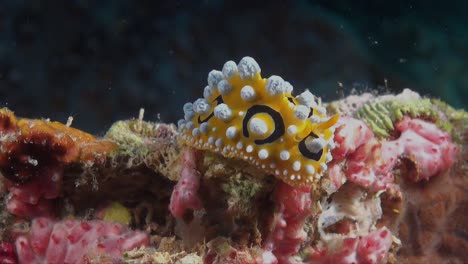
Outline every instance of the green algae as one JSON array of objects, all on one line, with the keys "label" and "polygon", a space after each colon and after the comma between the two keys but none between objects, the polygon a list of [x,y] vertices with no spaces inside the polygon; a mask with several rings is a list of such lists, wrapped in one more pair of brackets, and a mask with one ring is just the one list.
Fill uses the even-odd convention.
[{"label": "green algae", "polygon": [[268,192],[269,187],[264,181],[258,178],[250,176],[245,175],[240,172],[228,178],[221,186],[222,190],[227,194],[227,201],[229,210],[236,212],[238,217],[250,215],[255,205],[255,198],[261,194]]},{"label": "green algae", "polygon": [[413,118],[420,118],[433,122],[442,129],[449,132],[451,128],[450,122],[442,117],[438,107],[435,106],[432,100],[427,98],[417,99],[399,100],[395,98],[390,100],[368,103],[355,112],[355,117],[360,119],[367,123],[376,136],[381,137],[390,137],[395,128],[393,125],[407,115]]}]

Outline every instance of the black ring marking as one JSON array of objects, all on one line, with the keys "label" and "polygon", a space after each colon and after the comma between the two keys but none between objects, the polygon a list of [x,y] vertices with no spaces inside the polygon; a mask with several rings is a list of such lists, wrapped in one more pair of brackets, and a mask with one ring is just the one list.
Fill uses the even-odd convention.
[{"label": "black ring marking", "polygon": [[[202,121],[199,114],[198,119],[198,124],[200,124],[206,122],[211,119],[214,115],[214,109],[211,114],[203,120]],[[218,96],[218,97],[213,100],[213,102],[215,101],[217,102],[216,106],[217,105],[224,103],[223,99],[221,95]]]},{"label": "black ring marking", "polygon": [[309,159],[316,160],[314,161],[319,161],[323,154],[323,149],[322,149],[317,153],[313,153],[307,149],[306,144],[306,139],[310,137],[317,138],[318,138],[318,136],[312,132],[299,143],[299,150],[303,156]]},{"label": "black ring marking", "polygon": [[280,113],[276,111],[270,107],[265,105],[254,105],[248,109],[244,117],[243,122],[243,133],[244,137],[249,138],[249,132],[247,126],[248,126],[248,122],[252,117],[254,115],[258,113],[265,113],[271,116],[275,124],[275,128],[271,135],[264,139],[259,139],[254,141],[255,144],[260,145],[274,142],[276,140],[282,136],[285,132],[285,128],[283,119]]},{"label": "black ring marking", "polygon": [[294,104],[295,106],[296,104],[293,99],[292,97],[287,97],[288,101]]},{"label": "black ring marking", "polygon": [[314,109],[311,107],[310,106],[310,111],[308,117],[309,119],[313,114]]}]

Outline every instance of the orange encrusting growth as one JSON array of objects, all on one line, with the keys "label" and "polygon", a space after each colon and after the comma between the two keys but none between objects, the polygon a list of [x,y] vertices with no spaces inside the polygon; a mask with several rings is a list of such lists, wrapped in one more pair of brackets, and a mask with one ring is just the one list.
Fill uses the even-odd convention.
[{"label": "orange encrusting growth", "polygon": [[110,153],[118,149],[117,143],[106,140],[99,140],[92,136],[92,135],[57,122],[53,122],[46,120],[16,118],[14,113],[4,107],[0,112],[0,169],[5,177],[16,182],[23,182],[29,179],[40,168],[50,168],[56,166],[68,164],[72,162],[93,163],[101,163],[105,161]]},{"label": "orange encrusting growth", "polygon": [[338,116],[327,117],[324,108],[308,90],[295,97],[292,96],[293,87],[279,76],[272,76],[267,79],[261,77],[259,65],[251,57],[244,57],[237,66],[233,61],[226,62],[222,71],[212,70],[208,76],[208,84],[204,91],[204,98],[197,99],[194,103],[188,103],[184,105],[185,118],[179,121],[180,139],[183,143],[199,149],[212,151],[221,154],[226,157],[243,159],[274,175],[291,185],[311,185],[318,181],[327,168],[326,164],[331,160],[330,148],[334,148],[332,126],[338,121]]}]

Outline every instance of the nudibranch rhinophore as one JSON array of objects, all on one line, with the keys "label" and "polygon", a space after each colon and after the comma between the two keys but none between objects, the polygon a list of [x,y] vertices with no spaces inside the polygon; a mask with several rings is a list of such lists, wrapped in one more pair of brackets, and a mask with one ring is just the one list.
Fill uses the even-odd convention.
[{"label": "nudibranch rhinophore", "polygon": [[325,109],[312,93],[307,90],[294,98],[291,94],[293,90],[292,85],[278,76],[272,76],[267,79],[261,77],[259,65],[252,57],[245,57],[237,64],[233,61],[226,62],[221,71],[213,70],[208,74],[208,85],[204,88],[203,97],[198,99],[193,103],[186,103],[183,108],[185,116],[178,123],[181,142],[198,149],[211,151],[229,158],[237,158],[242,159],[274,175],[290,185],[297,186],[311,185],[317,182],[327,168],[326,164],[332,160],[330,151],[334,146],[333,135],[334,125],[338,120],[339,116],[327,117]]}]

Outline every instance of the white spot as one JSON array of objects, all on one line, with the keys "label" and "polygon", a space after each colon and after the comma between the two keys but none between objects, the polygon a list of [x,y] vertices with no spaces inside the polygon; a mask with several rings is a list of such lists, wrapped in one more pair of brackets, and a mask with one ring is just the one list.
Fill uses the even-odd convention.
[{"label": "white spot", "polygon": [[254,101],[256,98],[256,93],[253,87],[248,85],[247,85],[242,88],[240,93],[241,97],[244,101],[249,102]]},{"label": "white spot", "polygon": [[264,149],[261,149],[258,153],[258,157],[262,160],[264,160],[268,158],[269,154],[268,150]]},{"label": "white spot", "polygon": [[58,173],[53,173],[53,175],[51,179],[53,182],[57,182],[60,178],[60,174]]},{"label": "white spot", "polygon": [[232,115],[232,111],[225,103],[217,105],[214,109],[214,116],[223,121],[228,121],[231,119]]},{"label": "white spot", "polygon": [[327,166],[325,163],[321,163],[320,166],[320,167],[322,171],[322,173],[326,171],[328,167]]},{"label": "white spot", "polygon": [[285,176],[288,174],[288,170],[284,170],[283,173],[284,177]]},{"label": "white spot", "polygon": [[233,61],[227,61],[224,65],[222,69],[222,72],[225,78],[229,79],[230,78],[236,74],[238,70],[237,67],[236,63]]},{"label": "white spot", "polygon": [[38,164],[38,160],[36,159],[31,158],[33,157],[28,156],[28,163],[34,166],[37,166]]},{"label": "white spot", "polygon": [[241,149],[243,148],[243,143],[242,142],[238,142],[236,145],[236,148],[240,150]]},{"label": "white spot", "polygon": [[203,144],[203,139],[201,137],[198,142],[199,144]]},{"label": "white spot", "polygon": [[299,120],[303,120],[307,119],[308,116],[310,112],[310,108],[303,105],[296,105],[294,108],[294,113],[295,117]]},{"label": "white spot", "polygon": [[254,150],[253,149],[252,145],[248,145],[246,148],[246,152],[250,153]]},{"label": "white spot", "polygon": [[199,136],[200,133],[199,128],[194,128],[192,131],[192,135],[195,137]]},{"label": "white spot", "polygon": [[216,147],[220,148],[221,147],[223,146],[223,142],[221,138],[220,138],[218,139],[217,139],[215,143]]},{"label": "white spot", "polygon": [[300,180],[301,180],[301,175],[297,175],[297,179]]},{"label": "white spot", "polygon": [[259,118],[252,118],[249,123],[249,130],[254,134],[259,136],[264,135],[268,132],[268,128],[266,122]]},{"label": "white spot", "polygon": [[313,115],[308,119],[313,123],[322,123],[322,119],[318,116]]},{"label": "white spot", "polygon": [[180,119],[180,121],[179,119],[177,125],[179,129],[181,129],[185,127],[186,121],[184,119]]},{"label": "white spot", "polygon": [[332,154],[329,152],[326,154],[326,162],[329,162],[333,160]]},{"label": "white spot", "polygon": [[184,114],[184,119],[188,121],[189,120],[193,118],[195,114],[194,113],[193,108],[193,104],[189,102],[189,103],[184,104],[183,108]]},{"label": "white spot", "polygon": [[312,140],[306,141],[306,146],[309,151],[313,153],[317,153],[325,147],[327,142],[322,138],[320,136],[319,138],[315,138]]},{"label": "white spot", "polygon": [[290,157],[290,155],[289,151],[285,150],[284,150],[280,152],[280,159],[283,160],[288,160]]},{"label": "white spot", "polygon": [[280,175],[280,171],[279,170],[275,170],[275,175]]},{"label": "white spot", "polygon": [[295,175],[291,175],[290,178],[291,180],[295,180]]},{"label": "white spot", "polygon": [[225,95],[229,94],[232,90],[232,85],[226,80],[221,80],[218,84],[218,90],[221,95]]},{"label": "white spot", "polygon": [[193,111],[199,114],[205,114],[210,110],[210,106],[206,101],[205,99],[198,98],[193,104]]},{"label": "white spot", "polygon": [[260,66],[258,64],[253,58],[247,56],[247,57],[242,58],[238,65],[237,66],[239,74],[242,80],[243,79],[250,79],[254,78],[256,74],[261,72]]},{"label": "white spot", "polygon": [[217,86],[219,82],[223,79],[224,79],[223,73],[221,71],[215,70],[213,70],[209,72],[207,82],[208,80],[208,85],[213,88],[213,87]]},{"label": "white spot", "polygon": [[265,164],[262,164],[261,167],[263,169],[267,168],[266,167]]},{"label": "white spot", "polygon": [[212,96],[213,92],[213,88],[209,86],[207,86],[204,88],[203,95],[205,99],[209,99]]},{"label": "white spot", "polygon": [[214,126],[212,129],[212,132],[216,132],[217,130],[216,126],[215,128]]},{"label": "white spot", "polygon": [[208,133],[209,129],[209,125],[205,122],[205,123],[200,124],[200,132],[205,134]]},{"label": "white spot", "polygon": [[299,171],[301,168],[301,162],[297,161],[294,161],[292,167],[294,171]]},{"label": "white spot", "polygon": [[309,164],[305,166],[306,172],[309,174],[314,174],[315,172],[315,168],[311,165]]},{"label": "white spot", "polygon": [[188,102],[184,104],[183,109],[184,113],[193,111],[193,104],[190,102]]},{"label": "white spot", "polygon": [[236,127],[232,126],[228,128],[227,127],[226,133],[226,137],[230,139],[234,139],[237,135],[237,131],[238,132]]},{"label": "white spot", "polygon": [[239,116],[243,116],[245,113],[243,111],[239,111],[238,114]]},{"label": "white spot", "polygon": [[314,107],[314,109],[317,105],[314,99],[314,95],[308,90],[305,91],[296,97],[296,99],[299,103],[299,104],[303,105],[307,107]]},{"label": "white spot", "polygon": [[288,134],[292,135],[297,133],[297,127],[294,125],[290,125],[287,129]]},{"label": "white spot", "polygon": [[284,80],[279,76],[273,75],[268,78],[267,83],[265,88],[269,95],[274,96],[283,93],[285,89],[284,86]]},{"label": "white spot", "polygon": [[326,111],[325,107],[321,106],[317,106],[317,108],[316,108],[318,112],[319,113],[323,115],[326,115]]},{"label": "white spot", "polygon": [[194,125],[192,121],[187,121],[185,127],[186,125],[186,128],[190,130],[194,128]]}]

